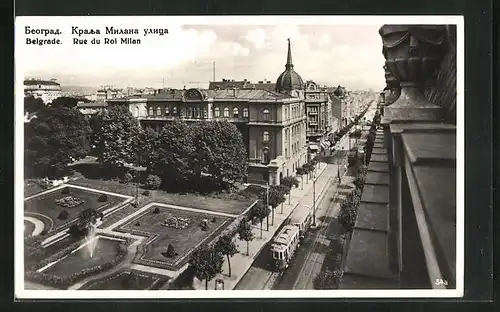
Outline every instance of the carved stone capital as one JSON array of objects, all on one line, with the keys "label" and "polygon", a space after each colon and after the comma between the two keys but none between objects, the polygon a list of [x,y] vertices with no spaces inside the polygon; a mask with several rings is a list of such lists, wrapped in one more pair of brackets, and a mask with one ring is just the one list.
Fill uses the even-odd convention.
[{"label": "carved stone capital", "polygon": [[[388,71],[400,82],[401,93],[394,102],[385,109],[385,116],[388,120],[397,121],[437,121],[441,119],[441,108],[429,102],[423,95],[421,90],[425,82],[436,69],[443,58],[448,37],[445,25],[384,25],[379,30],[383,44],[383,51]],[[390,96],[391,100],[395,98],[397,91]]]}]

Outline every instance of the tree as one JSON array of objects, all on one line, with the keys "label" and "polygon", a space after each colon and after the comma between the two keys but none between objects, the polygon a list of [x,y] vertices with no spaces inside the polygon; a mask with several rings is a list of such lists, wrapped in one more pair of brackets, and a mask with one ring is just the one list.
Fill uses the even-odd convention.
[{"label": "tree", "polygon": [[65,175],[68,171],[68,165],[74,161],[83,158],[88,154],[90,129],[87,119],[78,111],[65,108],[59,108],[57,109],[48,107],[39,110],[35,119],[26,124],[25,129],[25,160],[26,168],[31,169],[33,175],[40,177],[60,177]]},{"label": "tree", "polygon": [[305,173],[303,167],[298,167],[296,170],[296,174],[301,176],[301,189],[303,189],[303,176]]},{"label": "tree", "polygon": [[157,154],[156,163],[150,165],[154,169],[154,173],[160,176],[164,185],[169,187],[184,188],[189,187],[189,181],[192,177],[195,169],[190,165],[190,158],[195,149],[192,138],[193,133],[191,127],[184,121],[178,120],[174,120],[163,127],[158,137],[157,148]]},{"label": "tree", "polygon": [[196,277],[200,280],[205,280],[205,285],[207,291],[208,289],[208,282],[214,278],[216,274],[221,272],[224,259],[223,254],[219,251],[212,247],[207,246],[203,246],[193,251],[190,257],[189,264],[193,268]]},{"label": "tree", "polygon": [[338,283],[343,274],[343,271],[338,269],[331,270],[327,269],[328,270],[322,271],[321,271],[316,277],[313,282],[313,285],[314,283],[316,289],[337,289]]},{"label": "tree", "polygon": [[246,241],[247,245],[247,256],[249,256],[249,242],[253,240],[254,239],[254,235],[251,229],[251,226],[247,219],[243,219],[239,224],[238,228],[237,232],[238,230],[239,239],[242,240]]},{"label": "tree", "polygon": [[161,183],[161,180],[159,176],[150,174],[147,178],[146,181],[146,187],[152,190],[158,189]]},{"label": "tree", "polygon": [[45,104],[41,98],[36,98],[32,96],[29,96],[24,98],[24,112],[27,113],[34,113],[44,108],[45,108]]},{"label": "tree", "polygon": [[[268,202],[272,209],[272,219],[271,224],[274,225],[274,211],[278,205],[282,203],[286,200],[285,195],[285,188],[287,187],[274,185],[269,187]],[[264,202],[266,202],[266,194],[264,194],[262,199],[260,199]]]},{"label": "tree", "polygon": [[233,241],[231,236],[227,235],[222,235],[216,243],[215,245],[215,249],[222,253],[222,254],[227,256],[228,266],[229,270],[228,274],[230,278],[231,276],[231,268],[230,257],[231,257],[238,252],[238,251],[234,242]]},{"label": "tree", "polygon": [[299,182],[297,178],[292,176],[288,176],[281,179],[280,184],[288,188],[287,194],[289,195],[289,203],[290,205],[291,197],[291,191],[293,187],[297,187],[296,188],[299,186]]},{"label": "tree", "polygon": [[247,172],[247,152],[243,142],[243,138],[236,126],[226,121],[210,121],[208,122],[197,123],[193,125],[193,142],[195,149],[191,158],[192,166],[195,170],[196,177],[200,178],[202,173],[208,173],[210,182],[222,188],[243,180]]},{"label": "tree", "polygon": [[135,144],[136,164],[142,166],[146,167],[149,172],[155,173],[156,170],[155,167],[158,163],[159,154],[158,153],[160,142],[158,133],[150,127],[147,127],[144,129],[141,128],[137,137]]},{"label": "tree", "polygon": [[100,124],[100,128],[96,131],[94,135],[96,150],[99,156],[100,163],[106,167],[115,168],[121,167],[126,163],[136,163],[136,158],[137,138],[140,132],[140,126],[138,120],[134,117],[126,106],[113,106],[100,115],[101,121],[95,121],[95,123]]},{"label": "tree", "polygon": [[270,211],[266,204],[261,202],[262,201],[258,201],[251,209],[252,209],[252,211],[251,215],[256,218],[260,221],[260,237],[262,240],[262,224],[264,219],[269,215]]},{"label": "tree", "polygon": [[281,212],[279,213],[283,214],[283,205],[286,200],[286,195],[289,194],[290,190],[290,188],[286,186],[282,185],[279,185],[275,186],[277,194],[277,198],[279,202],[278,204],[281,204]]},{"label": "tree", "polygon": [[52,101],[49,105],[54,108],[63,108],[61,107],[67,108],[71,108],[69,109],[76,107],[78,103],[80,100],[76,98],[63,96],[64,97],[60,97],[53,100]]}]

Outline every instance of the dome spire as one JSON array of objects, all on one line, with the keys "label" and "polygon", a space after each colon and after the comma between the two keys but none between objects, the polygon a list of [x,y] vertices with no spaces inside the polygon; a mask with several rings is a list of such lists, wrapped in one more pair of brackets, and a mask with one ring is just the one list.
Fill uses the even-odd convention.
[{"label": "dome spire", "polygon": [[288,51],[287,58],[286,69],[293,69],[292,56],[291,51],[291,47],[290,38],[288,38]]}]

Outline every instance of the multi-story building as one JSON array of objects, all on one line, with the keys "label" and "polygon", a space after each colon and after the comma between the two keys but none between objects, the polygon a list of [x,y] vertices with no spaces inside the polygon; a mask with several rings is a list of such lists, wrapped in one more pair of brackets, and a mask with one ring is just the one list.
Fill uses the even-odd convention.
[{"label": "multi-story building", "polygon": [[32,96],[36,98],[41,98],[45,104],[51,103],[55,99],[61,97],[61,84],[57,83],[55,79],[48,80],[31,79],[24,80],[24,96]]},{"label": "multi-story building", "polygon": [[338,129],[340,118],[339,110],[340,106],[340,99],[329,94],[328,88],[318,86],[314,81],[307,81],[305,88],[305,97],[307,121],[307,138],[309,145],[309,149],[314,152],[328,147],[330,144],[327,138],[329,134]]},{"label": "multi-story building", "polygon": [[104,101],[116,98],[120,98],[124,96],[125,95],[122,91],[122,90],[115,88],[111,86],[102,86],[101,88],[97,90],[97,95],[96,97],[97,101]]},{"label": "multi-story building", "polygon": [[107,101],[109,105],[127,105],[134,116],[140,120],[141,124],[159,131],[164,124],[176,119],[180,119],[190,122],[200,122],[208,120],[226,120],[234,124],[241,133],[247,150],[249,163],[248,174],[248,183],[265,183],[278,184],[281,177],[295,174],[296,169],[307,161],[305,105],[303,95],[303,83],[301,78],[292,68],[290,45],[285,71],[278,78],[275,91],[256,89],[230,89],[208,90],[194,89],[178,90],[172,89],[158,90],[152,95],[144,95],[119,99],[111,99]]},{"label": "multi-story building", "polygon": [[234,89],[232,88],[241,89],[254,89],[274,91],[276,90],[276,83],[272,83],[272,82],[266,79],[256,82],[258,83],[253,83],[246,79],[237,81],[239,80],[229,79],[223,78],[222,81],[213,81],[209,83],[209,90],[215,90]]},{"label": "multi-story building", "polygon": [[103,101],[91,102],[84,102],[82,101],[77,103],[77,109],[84,115],[89,116],[97,114],[104,111],[107,107],[107,103]]}]

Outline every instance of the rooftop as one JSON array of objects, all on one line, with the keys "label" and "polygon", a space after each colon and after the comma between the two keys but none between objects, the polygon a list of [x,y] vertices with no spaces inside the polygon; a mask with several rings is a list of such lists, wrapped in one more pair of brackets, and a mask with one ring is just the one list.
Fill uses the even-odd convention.
[{"label": "rooftop", "polygon": [[36,85],[54,85],[59,86],[61,85],[54,80],[50,80],[34,79],[28,79],[23,81],[25,86]]}]

